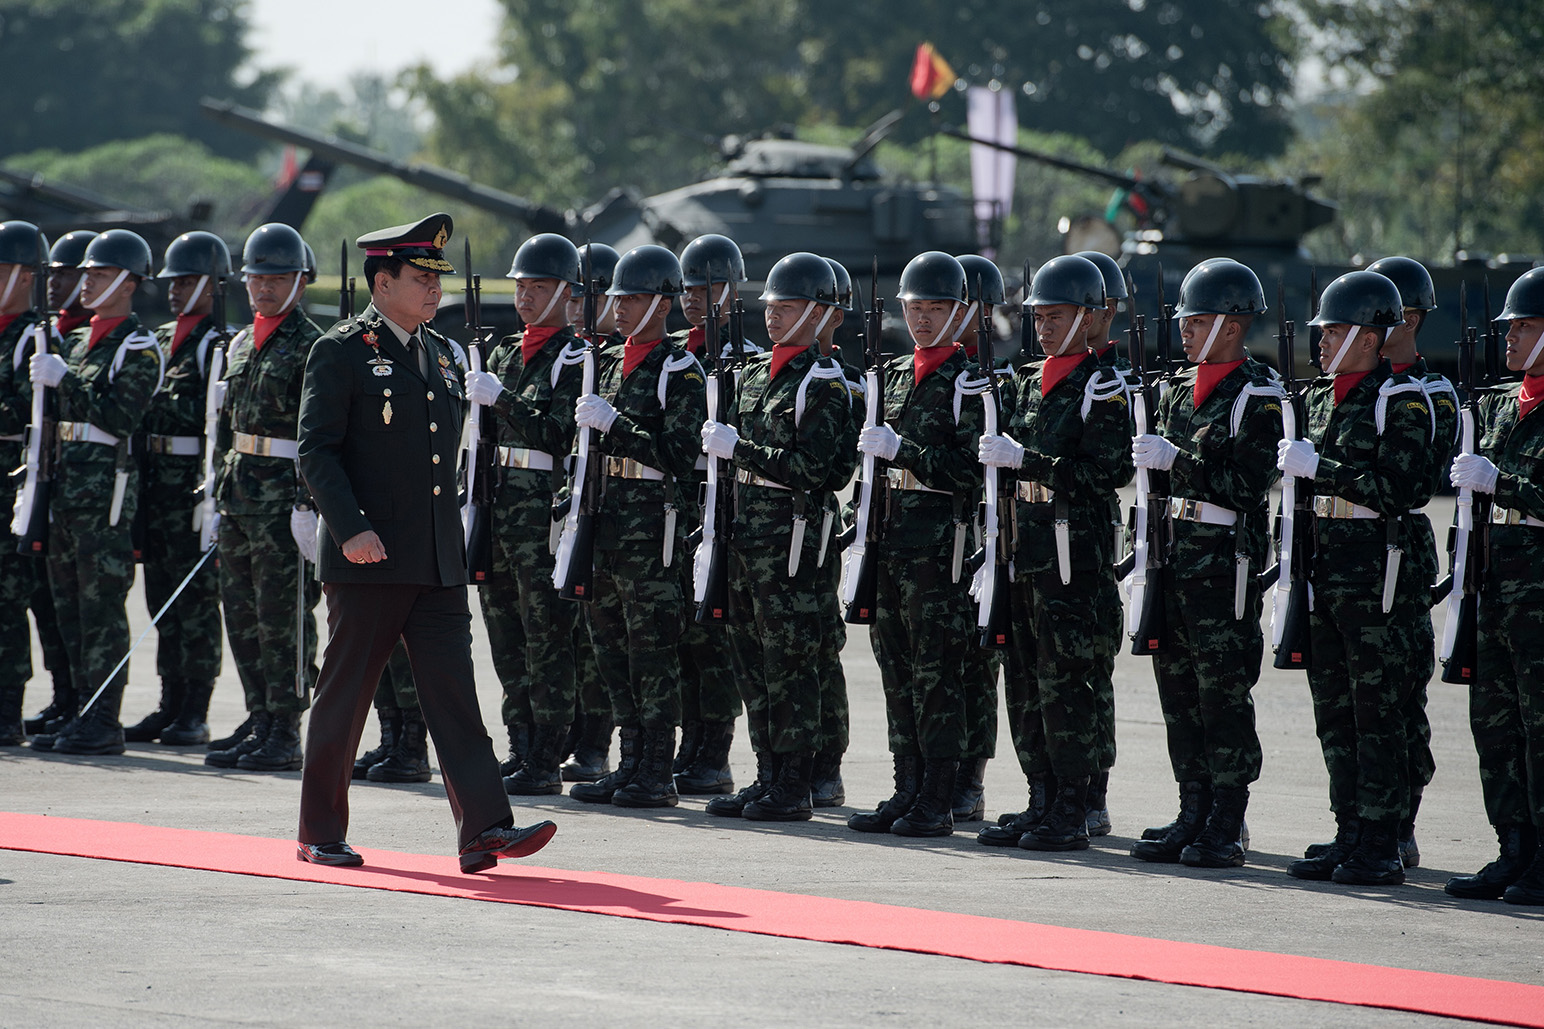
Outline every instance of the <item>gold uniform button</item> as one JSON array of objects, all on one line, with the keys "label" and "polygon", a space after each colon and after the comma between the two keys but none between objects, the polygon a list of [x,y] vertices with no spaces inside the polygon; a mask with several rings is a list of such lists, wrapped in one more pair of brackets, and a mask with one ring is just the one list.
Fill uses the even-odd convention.
[{"label": "gold uniform button", "polygon": [[432,456],[432,463],[436,464],[440,463],[440,455],[436,454]]},{"label": "gold uniform button", "polygon": [[428,391],[426,397],[427,401],[432,401],[436,398],[432,391]]},{"label": "gold uniform button", "polygon": [[433,487],[433,494],[436,496],[440,495],[442,489],[438,486]]},{"label": "gold uniform button", "polygon": [[390,388],[383,390],[383,395],[388,398],[392,396],[392,392]]},{"label": "gold uniform button", "polygon": [[431,421],[429,428],[431,432],[437,432],[437,423]]}]

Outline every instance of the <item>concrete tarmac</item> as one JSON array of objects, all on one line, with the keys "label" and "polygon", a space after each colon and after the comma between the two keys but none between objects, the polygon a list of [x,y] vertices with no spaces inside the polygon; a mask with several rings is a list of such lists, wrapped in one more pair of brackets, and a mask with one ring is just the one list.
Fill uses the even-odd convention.
[{"label": "concrete tarmac", "polygon": [[[312,1026],[525,1025],[820,1026],[1017,1024],[1187,1026],[1199,1024],[1393,1026],[1453,1024],[1432,1017],[527,907],[0,850],[0,1026]],[[660,812],[599,808],[558,796],[515,807],[518,823],[554,818],[558,836],[526,864],[708,882],[976,914],[1158,938],[1544,984],[1544,910],[1447,898],[1442,883],[1495,857],[1495,840],[1484,816],[1463,688],[1432,682],[1429,709],[1438,768],[1417,824],[1422,859],[1401,888],[1367,889],[1296,881],[1284,869],[1307,844],[1334,834],[1305,677],[1266,669],[1254,694],[1266,762],[1248,812],[1253,844],[1247,867],[1216,872],[1134,862],[1127,849],[1143,827],[1168,821],[1178,805],[1148,661],[1122,654],[1116,671],[1118,760],[1109,789],[1114,833],[1069,856],[980,847],[971,822],[940,841],[867,836],[848,831],[845,817],[888,796],[890,773],[878,676],[864,629],[854,630],[844,655],[853,709],[852,744],[843,768],[849,804],[787,827],[708,817],[699,798]],[[0,810],[294,838],[300,773],[265,775],[205,768],[202,751],[141,744],[122,757],[79,758],[0,749]],[[354,785],[350,842],[363,847],[442,855],[453,871],[454,835],[438,774],[430,785]],[[1025,790],[1003,723],[987,779],[988,817],[1023,806]],[[156,703],[153,635],[134,657],[122,717],[132,723]],[[498,688],[478,617],[474,617],[481,707],[498,746]],[[219,735],[243,718],[239,685],[228,657],[210,720]],[[754,775],[743,728],[731,758],[738,783]],[[29,715],[47,702],[46,677],[37,676],[26,700]],[[136,634],[148,619],[137,587],[129,603]]]}]

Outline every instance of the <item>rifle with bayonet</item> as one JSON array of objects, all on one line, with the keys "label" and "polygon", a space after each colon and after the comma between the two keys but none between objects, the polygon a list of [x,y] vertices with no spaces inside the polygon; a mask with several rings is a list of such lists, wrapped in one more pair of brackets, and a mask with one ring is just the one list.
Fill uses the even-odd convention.
[{"label": "rifle with bayonet", "polygon": [[[1011,571],[1016,542],[1016,499],[1012,487],[1015,481],[1009,476],[1009,488],[1005,490],[1000,467],[986,464],[983,468],[984,492],[982,519],[982,563],[977,622],[980,646],[994,649],[1007,648],[1011,642]],[[992,330],[982,285],[978,280],[977,295],[983,298],[979,310],[977,332],[983,371],[988,381],[988,389],[984,396],[984,434],[999,435],[1003,415],[1001,394],[996,372]]]},{"label": "rifle with bayonet", "polygon": [[[23,485],[15,501],[11,531],[17,538],[17,553],[24,556],[40,555],[46,553],[53,467],[53,419],[49,416],[48,390],[40,384],[33,384],[31,418],[27,429]],[[33,268],[32,307],[36,320],[32,328],[34,354],[48,353],[52,325],[48,309],[46,264],[48,249],[43,233],[38,232],[38,256]]]},{"label": "rifle with bayonet", "polygon": [[[569,494],[563,516],[564,522],[555,558],[553,581],[563,600],[590,601],[593,576],[594,514],[598,507],[603,470],[596,431],[588,426],[578,426],[576,450],[569,479]],[[593,275],[587,248],[581,273],[584,277],[582,395],[594,394],[596,387],[596,353],[599,343],[597,324],[601,293],[598,279]]]},{"label": "rifle with bayonet", "polygon": [[[875,455],[865,454],[861,462],[859,497],[854,526],[854,539],[844,557],[842,592],[845,622],[849,624],[873,624],[877,599],[878,546],[883,526],[880,507],[885,471]],[[883,301],[878,292],[877,257],[872,270],[870,307],[865,316],[866,384],[866,409],[865,428],[884,424],[882,331]]]},{"label": "rifle with bayonet", "polygon": [[340,321],[350,320],[354,315],[356,299],[356,286],[355,279],[348,275],[349,261],[349,246],[346,239],[341,242],[340,258],[339,307],[338,317]]},{"label": "rifle with bayonet", "polygon": [[[472,584],[486,583],[491,574],[493,558],[492,528],[494,495],[497,464],[497,449],[491,423],[483,418],[483,405],[472,403],[468,418],[468,439],[466,451],[465,490],[462,514],[469,578]],[[473,274],[470,239],[465,241],[465,326],[468,331],[467,360],[471,371],[484,371],[483,347],[484,343],[480,301],[480,276]]]},{"label": "rifle with bayonet", "polygon": [[[1488,556],[1488,532],[1492,495],[1460,486],[1455,503],[1455,525],[1450,547],[1450,573],[1446,598],[1446,616],[1440,651],[1442,665],[1441,682],[1454,684],[1473,683],[1478,648],[1477,619],[1479,594],[1483,586]],[[1460,412],[1460,449],[1465,454],[1477,453],[1479,387],[1474,376],[1478,333],[1467,325],[1466,284],[1460,283],[1460,326],[1458,380],[1465,397]],[[1486,337],[1484,359],[1488,368],[1493,359],[1490,335],[1494,332],[1487,286],[1485,298]]]},{"label": "rifle with bayonet", "polygon": [[[1279,669],[1308,669],[1311,660],[1309,615],[1312,607],[1310,578],[1313,543],[1312,481],[1288,476],[1282,480],[1282,497],[1278,533],[1279,554],[1272,603],[1272,625],[1273,667]],[[1295,376],[1295,324],[1287,318],[1283,285],[1278,281],[1278,363],[1286,397],[1282,405],[1283,439],[1301,439],[1301,427],[1306,424],[1304,401]],[[1312,304],[1317,311],[1317,291],[1315,287]]]},{"label": "rifle with bayonet", "polygon": [[[735,470],[732,462],[709,455],[703,504],[701,556],[694,564],[694,598],[697,622],[724,625],[730,620],[728,543],[733,531],[734,507],[724,486],[735,481]],[[710,365],[706,396],[708,420],[736,426],[737,403],[735,389],[736,369],[732,368],[719,341],[717,328],[723,312],[713,295],[713,275],[707,275],[704,321],[704,345]],[[736,351],[740,349],[739,337],[732,334]],[[731,307],[731,327],[735,321]]]},{"label": "rifle with bayonet", "polygon": [[[1161,574],[1168,537],[1169,498],[1163,491],[1154,488],[1149,468],[1136,468],[1136,491],[1132,512],[1132,572],[1127,628],[1133,655],[1150,656],[1162,652],[1167,632]],[[1156,380],[1147,373],[1145,317],[1135,312],[1136,286],[1128,277],[1127,287],[1130,322],[1128,330],[1128,358],[1135,381],[1132,404],[1135,433],[1143,436],[1153,431],[1151,420],[1157,408]],[[1160,270],[1158,293],[1160,325],[1160,354],[1167,354],[1172,326],[1172,313],[1165,303]]]},{"label": "rifle with bayonet", "polygon": [[230,343],[226,309],[226,278],[217,275],[212,286],[211,318],[214,324],[215,337],[209,353],[206,385],[204,459],[202,490],[198,520],[201,551],[208,552],[217,542],[217,499],[216,495],[219,421],[221,401],[219,384],[224,377]]}]

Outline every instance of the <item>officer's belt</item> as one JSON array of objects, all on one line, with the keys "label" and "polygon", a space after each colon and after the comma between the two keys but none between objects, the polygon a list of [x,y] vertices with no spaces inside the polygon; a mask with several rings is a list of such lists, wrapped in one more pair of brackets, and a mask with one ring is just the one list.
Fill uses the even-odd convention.
[{"label": "officer's belt", "polygon": [[550,471],[554,464],[552,455],[546,452],[527,448],[498,446],[499,465],[507,468]]},{"label": "officer's belt", "polygon": [[915,473],[909,470],[892,467],[885,469],[889,488],[906,491],[919,491],[933,493],[942,493],[948,495],[950,491],[938,490],[926,485],[919,480]]},{"label": "officer's belt", "polygon": [[1533,527],[1544,527],[1544,520],[1529,516],[1521,511],[1493,505],[1491,515],[1492,524],[1511,525],[1523,525]]},{"label": "officer's belt", "polygon": [[1238,518],[1237,512],[1211,503],[1179,497],[1170,497],[1170,514],[1172,518],[1187,521],[1226,526],[1236,525]]},{"label": "officer's belt", "polygon": [[298,441],[266,437],[239,432],[234,433],[233,447],[239,453],[248,455],[279,458],[293,460],[298,457]]},{"label": "officer's belt", "polygon": [[1054,491],[1038,482],[1021,480],[1017,483],[1016,494],[1018,499],[1028,503],[1048,503],[1053,501],[1055,497]]},{"label": "officer's belt", "polygon": [[204,439],[199,436],[177,436],[150,434],[145,438],[146,448],[149,453],[176,456],[199,456],[203,451]]},{"label": "officer's belt", "polygon": [[745,469],[738,469],[736,475],[739,483],[789,491],[790,487]]},{"label": "officer's belt", "polygon": [[662,471],[643,464],[635,459],[629,458],[607,457],[607,475],[618,478],[657,481],[663,480],[665,476]]},{"label": "officer's belt", "polygon": [[1314,514],[1319,518],[1340,519],[1376,519],[1382,517],[1377,511],[1336,496],[1316,495],[1313,499]]},{"label": "officer's belt", "polygon": [[88,442],[112,446],[116,446],[119,442],[118,438],[96,427],[88,422],[59,422],[57,426],[57,438],[62,442]]}]

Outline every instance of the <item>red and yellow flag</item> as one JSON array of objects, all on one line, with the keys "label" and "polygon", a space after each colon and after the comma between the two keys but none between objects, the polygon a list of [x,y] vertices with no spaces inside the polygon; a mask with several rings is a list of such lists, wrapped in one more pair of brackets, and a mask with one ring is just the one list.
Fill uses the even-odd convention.
[{"label": "red and yellow flag", "polygon": [[917,48],[910,78],[911,91],[918,99],[935,100],[941,97],[953,87],[957,77],[953,69],[938,53],[931,43],[923,42]]}]

